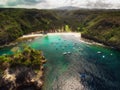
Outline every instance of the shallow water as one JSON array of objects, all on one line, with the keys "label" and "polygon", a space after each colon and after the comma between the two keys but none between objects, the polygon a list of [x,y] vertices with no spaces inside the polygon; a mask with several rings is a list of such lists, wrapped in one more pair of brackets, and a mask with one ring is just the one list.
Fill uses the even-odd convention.
[{"label": "shallow water", "polygon": [[[72,36],[68,36],[62,35],[64,36],[56,35],[52,36],[47,36],[33,40],[32,42],[26,43],[30,46],[38,50],[42,50],[48,62],[45,65],[45,80],[43,88],[43,90],[120,90],[120,70],[119,72],[120,66],[120,52],[114,50],[99,46],[93,45],[89,45],[85,43],[79,41],[79,39],[71,35]],[[5,54],[9,54],[13,53],[9,50],[12,48],[5,48],[0,50],[0,55]],[[68,53],[65,55],[63,54]]]}]

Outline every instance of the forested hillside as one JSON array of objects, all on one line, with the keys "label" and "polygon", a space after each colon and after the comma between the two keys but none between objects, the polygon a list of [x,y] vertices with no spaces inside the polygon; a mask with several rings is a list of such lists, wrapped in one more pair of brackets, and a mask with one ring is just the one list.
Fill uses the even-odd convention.
[{"label": "forested hillside", "polygon": [[82,32],[82,36],[85,38],[91,39],[101,43],[115,47],[120,49],[120,10],[87,10],[83,9],[79,10],[68,10],[70,11],[64,10],[46,10],[28,9],[0,9],[0,45],[8,44],[9,42],[13,41],[24,34],[27,34],[31,32],[38,31],[43,31],[48,32],[51,30],[64,29],[66,24],[70,29],[71,31],[75,31]]},{"label": "forested hillside", "polygon": [[103,14],[103,12],[98,14],[94,14],[87,17],[84,21],[84,25],[85,29],[84,30],[82,36],[86,38],[91,39],[98,42],[114,47],[120,50],[120,11],[106,11],[105,13],[105,10]]},{"label": "forested hillside", "polygon": [[40,30],[47,30],[51,28],[57,28],[57,26],[53,26],[56,24],[56,20],[59,25],[60,25],[60,21],[59,23],[60,18],[58,17],[54,11],[37,10],[20,9],[0,9],[0,45],[3,45],[8,43],[23,35],[24,34],[31,33],[29,32]]}]

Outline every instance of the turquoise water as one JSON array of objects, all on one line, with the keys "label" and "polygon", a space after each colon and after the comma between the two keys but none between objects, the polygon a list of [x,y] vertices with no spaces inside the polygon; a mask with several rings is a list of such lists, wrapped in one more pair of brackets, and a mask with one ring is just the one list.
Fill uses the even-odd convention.
[{"label": "turquoise water", "polygon": [[[45,65],[45,80],[43,88],[43,90],[120,90],[120,65],[120,52],[104,47],[93,45],[89,45],[85,43],[78,41],[78,38],[77,38],[73,36],[63,36],[56,35],[52,36],[47,36],[33,40],[32,42],[26,43],[30,46],[38,50],[42,50],[45,57],[46,57],[47,61],[47,62]],[[0,50],[0,55],[5,54],[9,54],[13,53],[9,50],[13,47],[9,48],[4,48]],[[64,53],[68,53],[69,51],[69,54],[64,55]]]}]

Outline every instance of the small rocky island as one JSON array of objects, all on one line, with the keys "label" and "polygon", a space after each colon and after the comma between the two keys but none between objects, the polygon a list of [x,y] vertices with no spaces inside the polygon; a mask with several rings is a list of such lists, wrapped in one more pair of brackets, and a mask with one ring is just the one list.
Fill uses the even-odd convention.
[{"label": "small rocky island", "polygon": [[43,71],[44,73],[43,69],[44,69],[43,65],[46,61],[41,51],[32,49],[33,48],[27,47],[23,47],[21,51],[17,48],[13,49],[13,50],[15,54],[11,55],[4,55],[0,56],[0,90],[41,90],[41,88],[43,84]]}]

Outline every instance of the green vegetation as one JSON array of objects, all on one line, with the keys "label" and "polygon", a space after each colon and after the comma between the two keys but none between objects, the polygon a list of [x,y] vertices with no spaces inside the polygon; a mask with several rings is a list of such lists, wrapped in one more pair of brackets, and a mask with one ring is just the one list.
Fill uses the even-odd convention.
[{"label": "green vegetation", "polygon": [[42,52],[38,50],[35,50],[29,47],[24,47],[23,50],[23,52],[21,52],[18,50],[14,50],[14,53],[16,54],[12,55],[6,55],[0,56],[0,73],[2,74],[3,71],[8,68],[13,67],[20,66],[35,67],[41,67],[42,66],[45,61],[46,63],[46,61],[43,55],[42,56]]},{"label": "green vegetation", "polygon": [[[56,31],[54,30],[69,31],[81,31],[83,26],[82,23],[84,19],[85,19],[88,14],[85,14],[88,12],[83,10],[81,11],[69,11],[59,10],[61,11],[55,10],[46,10],[28,9],[12,9],[14,8],[9,9],[5,9],[1,8],[0,11],[0,45],[3,45],[8,44],[12,41],[13,41],[19,37],[25,34],[26,34],[37,31],[42,31],[46,33],[47,32],[52,31],[50,30]],[[80,12],[82,13],[79,13]]]},{"label": "green vegetation", "polygon": [[[16,40],[19,37],[25,34],[26,34],[37,31],[48,32],[52,30],[53,31],[57,30],[66,31],[65,29],[67,29],[67,31],[76,31],[80,26],[80,32],[81,30],[81,25],[82,21],[86,18],[86,11],[69,11],[59,10],[61,11],[55,10],[46,10],[28,9],[12,9],[14,8],[8,9],[10,8],[6,9],[1,8],[0,11],[0,45],[3,45],[8,44],[12,41]],[[77,13],[80,12],[82,13]]]},{"label": "green vegetation", "polygon": [[120,10],[89,10],[85,9],[77,10],[73,10],[69,11],[65,10],[46,10],[28,9],[0,9],[0,45],[4,45],[9,43],[14,40],[23,35],[26,34],[37,31],[41,31],[46,33],[50,31],[54,31],[58,30],[70,32],[68,31],[75,31],[82,32],[82,37],[94,40],[101,43],[112,46],[116,48],[120,49]]},{"label": "green vegetation", "polygon": [[[9,42],[13,41],[19,37],[25,34],[27,34],[31,32],[34,32],[39,30],[40,31],[47,31],[54,28],[58,28],[58,25],[61,25],[59,22],[60,22],[60,18],[58,16],[54,11],[42,10],[38,10],[34,9],[30,10],[26,9],[0,9],[0,45],[8,44]],[[57,20],[57,24],[56,22]],[[57,25],[55,25],[56,23]]]},{"label": "green vegetation", "polygon": [[83,23],[82,23],[77,27],[77,31],[80,32],[84,31],[84,27],[85,28]]},{"label": "green vegetation", "polygon": [[120,50],[120,11],[110,11],[108,12],[103,12],[99,14],[100,13],[96,13],[96,15],[92,15],[86,18],[85,22],[84,20],[85,30],[83,32],[82,36],[86,38],[91,39],[98,42],[114,47]]},{"label": "green vegetation", "polygon": [[65,30],[66,32],[70,32],[71,30],[69,27],[69,25],[65,25]]}]

